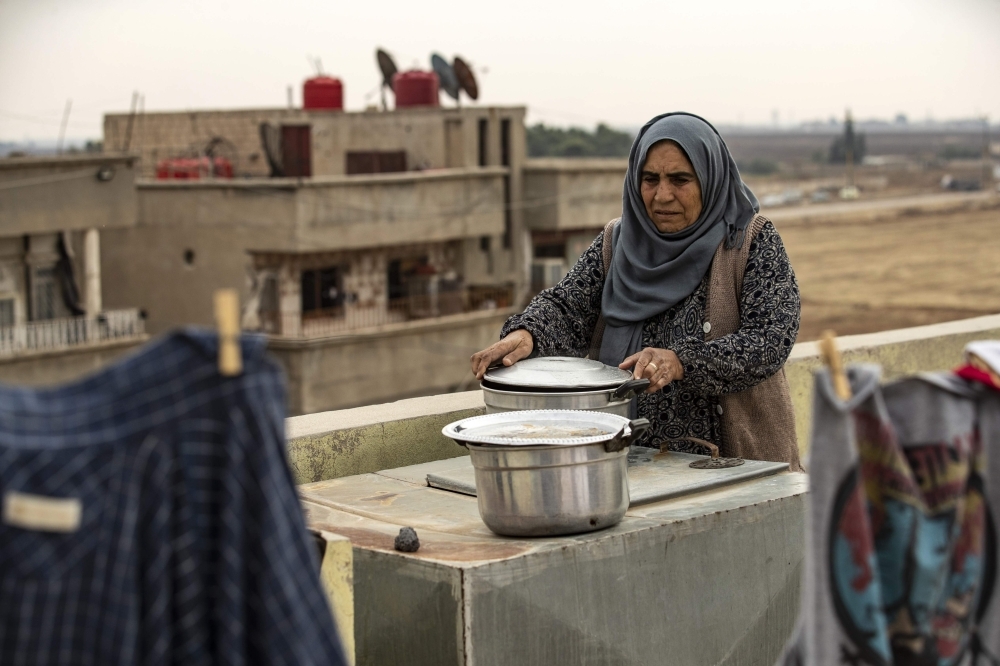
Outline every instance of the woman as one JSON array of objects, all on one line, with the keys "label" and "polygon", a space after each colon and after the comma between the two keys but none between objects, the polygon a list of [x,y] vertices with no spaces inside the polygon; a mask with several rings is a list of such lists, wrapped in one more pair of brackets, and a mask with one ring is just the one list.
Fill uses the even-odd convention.
[{"label": "woman", "polygon": [[512,316],[503,327],[501,340],[471,358],[473,372],[480,380],[489,366],[500,359],[506,367],[527,356],[590,356],[651,380],[648,390],[638,397],[635,412],[653,423],[643,443],[665,446],[673,450],[705,453],[704,441],[720,446],[724,455],[789,462],[792,468],[800,470],[791,403],[783,367],[796,338],[801,317],[798,287],[783,244],[772,224],[760,215],[758,201],[742,180],[726,145],[713,126],[699,116],[669,112],[646,123],[633,143],[624,188],[622,218],[609,224],[560,283],[536,296],[521,315]]}]

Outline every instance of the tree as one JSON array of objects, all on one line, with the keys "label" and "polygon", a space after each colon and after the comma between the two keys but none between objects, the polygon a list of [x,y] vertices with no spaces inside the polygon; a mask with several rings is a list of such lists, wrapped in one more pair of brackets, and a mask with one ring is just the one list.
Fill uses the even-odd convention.
[{"label": "tree", "polygon": [[848,116],[844,124],[844,133],[833,140],[829,150],[829,163],[842,163],[846,161],[846,146],[853,145],[853,153],[852,160],[854,164],[860,164],[866,152],[866,141],[864,133],[855,133],[853,125],[853,120]]},{"label": "tree", "polygon": [[548,127],[541,123],[527,128],[527,136],[528,152],[530,157],[628,157],[633,139],[631,134],[614,129],[602,123],[592,132],[579,128],[564,129]]}]

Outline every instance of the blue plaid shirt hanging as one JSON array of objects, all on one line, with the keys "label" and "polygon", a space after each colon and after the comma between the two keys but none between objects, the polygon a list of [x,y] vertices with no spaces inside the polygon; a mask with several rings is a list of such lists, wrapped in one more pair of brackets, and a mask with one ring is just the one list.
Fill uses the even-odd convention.
[{"label": "blue plaid shirt hanging", "polygon": [[127,359],[91,377],[62,388],[36,390],[0,386],[0,489],[5,507],[0,529],[0,664],[41,664],[109,666],[178,664],[289,665],[339,665],[345,662],[319,578],[315,547],[306,530],[284,451],[285,394],[280,369],[265,357],[265,340],[247,335],[241,340],[245,371],[238,377],[222,377],[217,370],[217,336],[190,330],[166,336]]}]

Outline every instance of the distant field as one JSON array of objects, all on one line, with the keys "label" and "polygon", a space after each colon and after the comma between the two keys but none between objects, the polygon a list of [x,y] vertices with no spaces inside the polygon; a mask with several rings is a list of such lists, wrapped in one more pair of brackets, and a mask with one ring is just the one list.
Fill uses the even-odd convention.
[{"label": "distant field", "polygon": [[803,319],[798,341],[816,340],[824,329],[830,328],[843,335],[874,332],[996,313],[1000,313],[1000,206],[984,210],[939,214],[912,214],[875,222],[853,223],[847,220],[824,224],[776,223],[788,251],[801,288],[803,303]]},{"label": "distant field", "polygon": [[[723,132],[723,136],[737,162],[749,161],[756,158],[787,162],[810,161],[816,151],[826,156],[834,135],[828,134],[790,132],[756,133]],[[982,145],[982,134],[978,132],[965,132],[943,131],[939,132],[866,132],[867,154],[872,155],[905,155],[913,157],[931,156],[939,154],[948,147],[978,151]]]}]

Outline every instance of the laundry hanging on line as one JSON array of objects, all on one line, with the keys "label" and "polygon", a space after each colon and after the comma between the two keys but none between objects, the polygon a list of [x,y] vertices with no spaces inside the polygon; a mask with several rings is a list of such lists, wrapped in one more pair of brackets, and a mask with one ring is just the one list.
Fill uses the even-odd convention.
[{"label": "laundry hanging on line", "polygon": [[836,397],[828,372],[816,374],[810,464],[810,510],[807,522],[806,556],[800,623],[779,664],[825,665],[948,666],[963,664],[1000,665],[1000,592],[997,588],[997,518],[1000,514],[1000,392],[952,373],[929,373],[879,386],[880,370],[873,366],[853,366],[849,372],[853,397],[845,402]]},{"label": "laundry hanging on line", "polygon": [[211,333],[188,330],[163,337],[130,357],[82,381],[54,389],[0,388],[0,491],[4,504],[0,530],[0,664],[26,663],[118,666],[174,664],[346,664],[319,577],[316,548],[307,532],[284,450],[285,392],[280,368],[266,357],[263,336],[242,337],[243,373],[225,378],[218,371],[218,337]]}]

